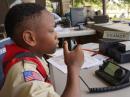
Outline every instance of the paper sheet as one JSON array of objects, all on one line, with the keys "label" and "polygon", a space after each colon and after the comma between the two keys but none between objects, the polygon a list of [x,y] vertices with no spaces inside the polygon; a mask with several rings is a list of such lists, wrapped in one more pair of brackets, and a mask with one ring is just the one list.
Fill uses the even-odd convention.
[{"label": "paper sheet", "polygon": [[[82,68],[89,68],[95,66],[101,65],[102,64],[104,60],[108,59],[110,57],[107,57],[103,55],[99,54],[94,54],[96,55],[92,56],[94,53],[95,52],[91,52],[94,50],[94,51],[98,51],[99,49],[99,44],[97,43],[88,43],[81,46],[82,49],[86,49],[93,50],[91,51],[83,50],[84,52],[84,59],[85,57],[84,61],[84,65],[83,63]],[[52,55],[53,57],[49,59],[48,58],[48,62],[52,64],[54,66],[60,70],[65,73],[67,73],[67,67],[64,62],[63,49],[59,49]]]},{"label": "paper sheet", "polygon": [[[85,57],[84,61],[84,65],[83,63],[82,68],[89,68],[95,66],[103,64],[101,63],[103,62],[91,56],[91,53],[87,51],[84,51],[84,59]],[[60,70],[65,73],[67,73],[67,67],[64,62],[64,56],[62,55],[60,56],[58,56],[48,59],[48,62],[52,64],[54,66]]]}]

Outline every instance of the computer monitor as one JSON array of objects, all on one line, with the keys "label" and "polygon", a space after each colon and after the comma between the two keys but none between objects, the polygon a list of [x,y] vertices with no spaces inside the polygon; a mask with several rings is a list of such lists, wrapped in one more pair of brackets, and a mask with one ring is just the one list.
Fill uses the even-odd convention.
[{"label": "computer monitor", "polygon": [[77,26],[81,23],[85,23],[86,18],[84,14],[84,8],[71,8],[70,10],[70,14],[71,26],[74,26],[72,27]]}]

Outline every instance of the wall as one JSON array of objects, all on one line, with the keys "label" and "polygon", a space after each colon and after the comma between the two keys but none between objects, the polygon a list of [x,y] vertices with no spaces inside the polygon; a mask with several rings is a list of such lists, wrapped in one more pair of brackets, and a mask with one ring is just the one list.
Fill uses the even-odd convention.
[{"label": "wall", "polygon": [[8,4],[6,0],[0,0],[0,24],[3,24],[4,23],[4,19],[6,14],[8,10]]}]

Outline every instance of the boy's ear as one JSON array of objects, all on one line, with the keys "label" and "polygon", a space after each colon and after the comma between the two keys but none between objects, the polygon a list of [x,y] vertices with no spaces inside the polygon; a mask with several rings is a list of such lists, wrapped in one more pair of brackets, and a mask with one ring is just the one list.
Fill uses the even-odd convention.
[{"label": "boy's ear", "polygon": [[34,46],[35,46],[37,42],[36,41],[35,35],[34,32],[30,31],[31,30],[27,30],[23,32],[23,38],[24,42],[33,47]]}]

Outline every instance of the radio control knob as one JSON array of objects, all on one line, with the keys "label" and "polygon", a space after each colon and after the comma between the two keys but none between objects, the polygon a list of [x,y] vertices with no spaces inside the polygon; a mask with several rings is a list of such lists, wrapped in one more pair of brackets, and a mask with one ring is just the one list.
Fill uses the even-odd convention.
[{"label": "radio control knob", "polygon": [[116,70],[114,76],[118,79],[122,79],[125,75],[126,74],[125,70],[124,70],[120,68]]}]

